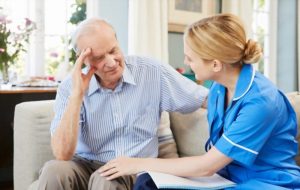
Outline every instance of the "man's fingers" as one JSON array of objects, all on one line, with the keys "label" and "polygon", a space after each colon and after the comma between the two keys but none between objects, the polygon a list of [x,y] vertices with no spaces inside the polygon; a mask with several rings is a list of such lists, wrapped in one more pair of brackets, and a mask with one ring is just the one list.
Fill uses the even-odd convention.
[{"label": "man's fingers", "polygon": [[87,77],[89,81],[95,72],[96,71],[94,67],[91,67],[88,72],[86,76],[87,76]]},{"label": "man's fingers", "polygon": [[91,53],[91,49],[89,48],[85,49],[80,53],[80,54],[76,61],[75,66],[76,68],[81,70],[82,67],[84,63],[85,58]]}]

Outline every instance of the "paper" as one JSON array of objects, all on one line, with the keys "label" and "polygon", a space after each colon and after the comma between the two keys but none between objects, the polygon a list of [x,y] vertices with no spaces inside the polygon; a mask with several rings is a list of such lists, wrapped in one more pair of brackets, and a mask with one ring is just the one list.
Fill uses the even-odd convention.
[{"label": "paper", "polygon": [[212,175],[214,176],[206,177],[198,177],[188,178],[180,177],[168,174],[155,172],[148,172],[157,187],[158,188],[162,189],[166,188],[173,189],[171,188],[178,189],[192,189],[196,190],[203,189],[222,189],[228,187],[232,187],[236,185],[235,183],[229,180],[228,180],[217,174]]}]

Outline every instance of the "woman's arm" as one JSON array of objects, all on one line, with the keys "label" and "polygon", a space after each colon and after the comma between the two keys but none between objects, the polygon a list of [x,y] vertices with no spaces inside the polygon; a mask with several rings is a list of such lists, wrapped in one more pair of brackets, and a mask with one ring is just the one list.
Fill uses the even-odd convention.
[{"label": "woman's arm", "polygon": [[121,176],[126,175],[134,174],[145,171],[152,171],[166,173],[179,176],[187,177],[191,177],[210,176],[212,175],[224,167],[232,161],[232,159],[226,156],[216,149],[217,148],[212,147],[210,151],[203,155],[199,156],[179,158],[170,159],[148,158],[136,158],[120,157],[110,161],[105,165],[98,170],[101,176],[107,177],[108,180],[111,180]]}]

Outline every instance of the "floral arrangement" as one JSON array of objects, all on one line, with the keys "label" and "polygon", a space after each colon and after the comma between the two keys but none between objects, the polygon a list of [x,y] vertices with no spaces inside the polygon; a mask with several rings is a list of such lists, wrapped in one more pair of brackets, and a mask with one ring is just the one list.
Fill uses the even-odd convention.
[{"label": "floral arrangement", "polygon": [[36,29],[36,25],[34,22],[27,18],[24,19],[23,23],[16,25],[10,20],[7,17],[7,16],[0,13],[0,69],[2,72],[2,78],[4,82],[8,82],[8,69],[9,65],[14,63],[15,62],[22,51],[24,52],[26,51],[25,46],[29,41],[30,33],[31,35],[32,31]]}]

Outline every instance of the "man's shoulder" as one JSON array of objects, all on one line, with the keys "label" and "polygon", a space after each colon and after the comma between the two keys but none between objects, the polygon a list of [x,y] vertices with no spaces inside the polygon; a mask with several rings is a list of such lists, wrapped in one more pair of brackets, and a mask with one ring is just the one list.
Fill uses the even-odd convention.
[{"label": "man's shoulder", "polygon": [[159,67],[161,64],[162,63],[158,60],[154,58],[146,56],[130,55],[125,57],[126,63],[128,66],[139,67],[148,66]]}]

